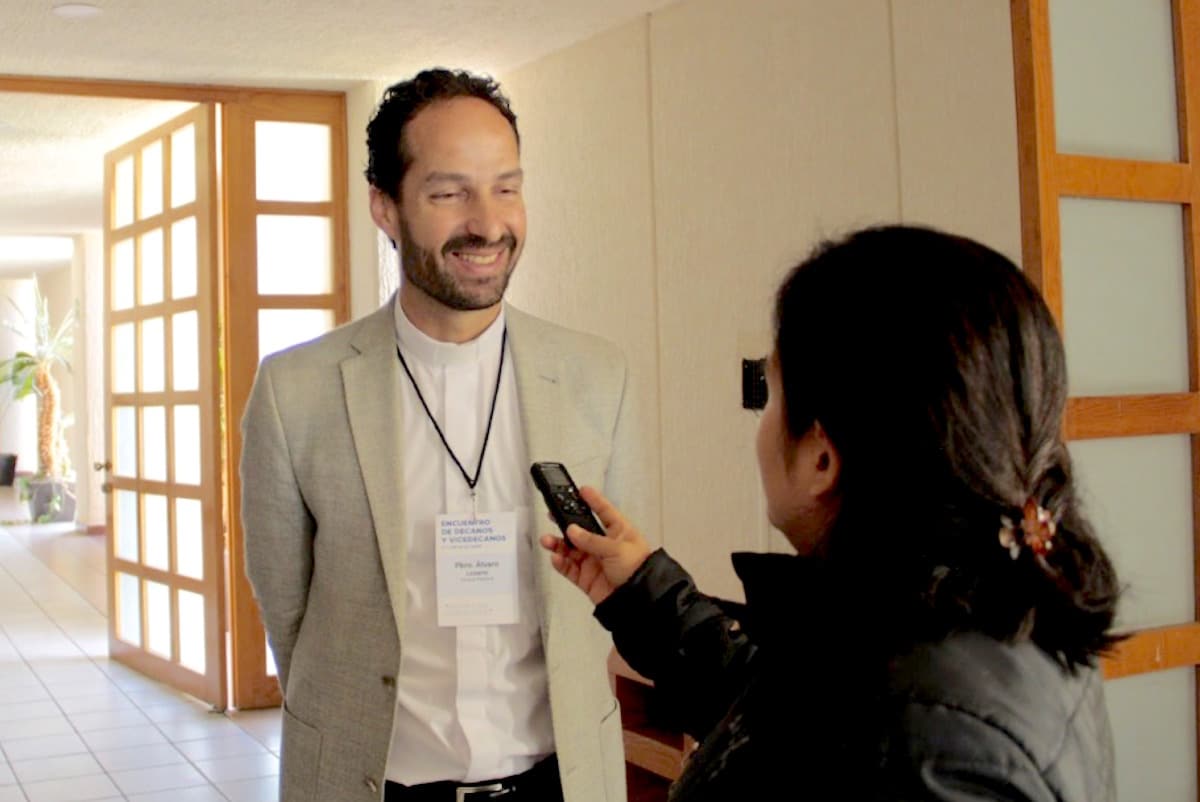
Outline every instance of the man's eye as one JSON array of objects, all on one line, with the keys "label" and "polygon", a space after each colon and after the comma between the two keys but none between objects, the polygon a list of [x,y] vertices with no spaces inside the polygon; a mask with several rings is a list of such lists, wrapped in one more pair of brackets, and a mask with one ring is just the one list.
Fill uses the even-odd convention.
[{"label": "man's eye", "polygon": [[435,193],[430,196],[434,201],[449,200],[463,196],[463,192],[442,192],[438,193]]}]

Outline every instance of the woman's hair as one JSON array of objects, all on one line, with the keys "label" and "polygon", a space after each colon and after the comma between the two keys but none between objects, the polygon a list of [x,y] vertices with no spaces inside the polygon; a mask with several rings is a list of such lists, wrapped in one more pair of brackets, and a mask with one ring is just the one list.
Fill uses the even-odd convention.
[{"label": "woman's hair", "polygon": [[[1079,509],[1069,454],[1061,435],[1067,395],[1065,357],[1056,324],[1037,290],[1006,257],[971,240],[923,228],[892,226],[861,230],[840,241],[823,243],[782,282],[776,300],[776,342],[788,435],[797,439],[819,421],[840,456],[839,511],[824,546],[828,558],[846,571],[856,597],[896,617],[901,641],[940,637],[957,630],[978,630],[1004,640],[1028,637],[1068,668],[1090,663],[1118,639],[1109,633],[1120,588],[1111,563]],[[1019,545],[1023,508],[1030,499],[1057,522],[1050,549],[1042,558],[1026,545],[1013,556],[999,540],[1003,517],[1013,521]]]}]

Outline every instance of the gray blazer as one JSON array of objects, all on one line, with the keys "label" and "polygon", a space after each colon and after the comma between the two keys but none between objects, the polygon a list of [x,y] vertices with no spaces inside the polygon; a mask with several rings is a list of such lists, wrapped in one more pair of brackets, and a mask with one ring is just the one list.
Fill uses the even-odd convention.
[{"label": "gray blazer", "polygon": [[[404,494],[397,481],[403,463],[401,370],[396,354],[392,302],[376,312],[313,341],[266,358],[261,365],[243,417],[242,506],[247,573],[260,606],[284,693],[280,802],[380,800],[393,723],[396,676],[404,641],[406,546]],[[637,521],[643,513],[638,445],[624,356],[609,342],[536,319],[509,306],[505,314],[530,460],[565,462],[578,483],[601,487]],[[534,579],[548,674],[553,727],[566,802],[625,802],[623,743],[619,711],[605,669],[612,641],[594,620],[588,598],[554,572],[546,553],[536,547]],[[535,521],[549,521],[540,495],[532,490]]]}]

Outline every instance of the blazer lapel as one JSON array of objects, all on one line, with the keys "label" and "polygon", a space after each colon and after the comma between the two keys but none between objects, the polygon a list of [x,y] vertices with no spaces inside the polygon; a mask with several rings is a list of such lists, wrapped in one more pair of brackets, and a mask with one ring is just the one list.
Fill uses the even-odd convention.
[{"label": "blazer lapel", "polygon": [[[561,461],[563,452],[563,405],[559,355],[546,341],[536,320],[507,304],[505,311],[521,410],[521,418],[530,462]],[[534,580],[544,645],[549,653],[553,624],[551,587],[562,581],[539,546],[535,541]],[[543,522],[548,521],[548,509],[529,478],[533,499],[533,519],[535,536],[545,528]]]},{"label": "blazer lapel", "polygon": [[407,548],[404,530],[405,510],[402,481],[403,445],[399,364],[397,356],[393,317],[394,295],[392,300],[366,320],[351,344],[355,354],[342,361],[341,370],[350,425],[375,530],[398,634],[402,639],[405,611],[406,587],[405,577]]}]

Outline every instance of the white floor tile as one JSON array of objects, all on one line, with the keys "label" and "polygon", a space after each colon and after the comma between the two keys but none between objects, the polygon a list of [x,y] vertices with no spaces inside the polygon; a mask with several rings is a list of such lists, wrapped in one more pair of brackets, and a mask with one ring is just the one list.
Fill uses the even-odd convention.
[{"label": "white floor tile", "polygon": [[266,748],[251,736],[243,733],[238,733],[219,737],[177,742],[173,745],[188,758],[193,761],[213,760],[228,757],[262,754],[267,754]]},{"label": "white floor tile", "polygon": [[220,791],[232,802],[278,802],[278,777],[268,777],[249,780],[241,780],[216,784]]},{"label": "white floor tile", "polygon": [[171,765],[112,773],[112,778],[124,794],[144,793],[197,786],[207,786],[208,783],[202,774],[188,764]]},{"label": "white floor tile", "polygon": [[196,765],[203,774],[215,783],[237,780],[279,775],[279,759],[271,754],[265,753],[258,755],[246,755],[196,762]]},{"label": "white floor tile", "polygon": [[102,774],[104,770],[91,754],[77,754],[15,762],[11,766],[12,771],[20,782],[24,784],[53,779],[61,779],[91,775]]},{"label": "white floor tile", "polygon": [[130,707],[125,709],[72,713],[68,714],[69,722],[80,732],[88,732],[96,730],[138,726],[148,726],[152,723],[138,709]]},{"label": "white floor tile", "polygon": [[127,727],[92,731],[81,734],[84,741],[92,751],[112,750],[129,747],[153,744],[166,743],[166,738],[153,726],[148,726]]},{"label": "white floor tile", "polygon": [[155,725],[173,742],[178,742],[220,737],[228,735],[235,735],[243,732],[237,725],[218,714],[212,714],[206,718],[195,720],[182,720],[159,722]]},{"label": "white floor tile", "polygon": [[11,740],[41,736],[70,734],[75,733],[75,729],[63,714],[59,713],[49,717],[0,722],[0,746]]},{"label": "white floor tile", "polygon": [[14,740],[3,745],[3,750],[10,763],[32,759],[83,753],[88,751],[87,747],[78,735],[56,735],[33,738]]},{"label": "white floor tile", "polygon": [[127,796],[130,802],[227,802],[227,797],[211,786],[199,786],[190,788],[178,789],[147,794],[139,794]]},{"label": "white floor tile", "polygon": [[30,802],[81,802],[85,800],[99,800],[115,796],[119,798],[120,792],[107,775],[93,775],[91,776],[53,780],[23,785],[24,790]]},{"label": "white floor tile", "polygon": [[187,763],[186,758],[173,745],[163,743],[113,750],[94,751],[95,757],[107,771],[114,772],[155,767],[165,765]]},{"label": "white floor tile", "polygon": [[69,716],[74,713],[82,713],[104,711],[129,710],[137,710],[136,706],[119,690],[114,687],[102,693],[95,695],[65,698],[57,700],[56,704]]},{"label": "white floor tile", "polygon": [[14,703],[15,704],[0,705],[0,725],[5,722],[42,718],[58,715],[62,712],[55,702],[47,699],[38,701]]}]

